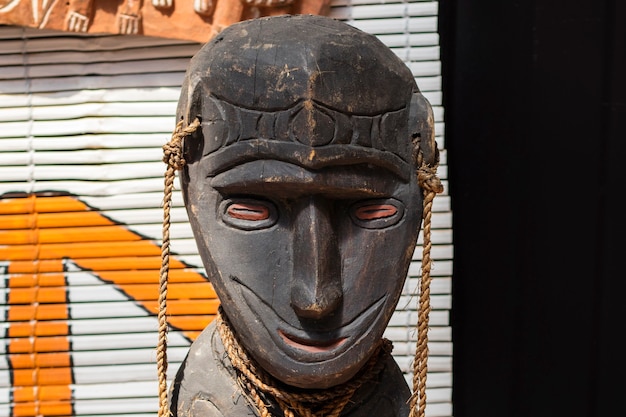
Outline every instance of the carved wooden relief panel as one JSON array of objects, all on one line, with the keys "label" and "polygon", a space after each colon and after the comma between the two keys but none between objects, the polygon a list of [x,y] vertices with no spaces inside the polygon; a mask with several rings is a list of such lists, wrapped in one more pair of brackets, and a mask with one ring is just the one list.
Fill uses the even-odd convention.
[{"label": "carved wooden relief panel", "polygon": [[0,24],[27,26],[37,28],[89,33],[109,33],[129,35],[140,35],[173,38],[205,42],[230,24],[255,17],[286,14],[326,14],[329,7],[329,0],[31,0],[0,0]]}]

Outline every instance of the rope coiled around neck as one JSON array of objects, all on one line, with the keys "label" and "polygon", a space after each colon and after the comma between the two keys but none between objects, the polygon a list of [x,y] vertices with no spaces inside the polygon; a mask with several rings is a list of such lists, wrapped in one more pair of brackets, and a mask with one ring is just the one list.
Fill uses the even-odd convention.
[{"label": "rope coiled around neck", "polygon": [[374,380],[384,368],[387,357],[392,353],[392,343],[386,339],[382,339],[371,357],[358,374],[346,383],[328,389],[314,390],[295,390],[279,382],[265,371],[249,356],[232,330],[220,307],[218,312],[217,323],[217,328],[229,359],[238,374],[238,381],[243,390],[249,397],[249,402],[256,407],[261,417],[272,417],[271,408],[266,402],[267,397],[273,398],[285,417],[339,417],[342,411],[359,388],[368,381]]}]

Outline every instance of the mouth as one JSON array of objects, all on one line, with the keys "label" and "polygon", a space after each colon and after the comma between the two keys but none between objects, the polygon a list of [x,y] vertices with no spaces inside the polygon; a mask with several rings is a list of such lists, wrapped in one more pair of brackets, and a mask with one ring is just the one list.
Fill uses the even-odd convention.
[{"label": "mouth", "polygon": [[326,352],[334,350],[344,344],[348,338],[344,337],[330,340],[319,340],[305,339],[286,333],[282,330],[278,330],[278,333],[286,344],[294,348],[306,351],[306,352],[315,353]]},{"label": "mouth", "polygon": [[[384,294],[350,320],[344,323],[338,328],[325,331],[312,331],[294,327],[277,314],[275,310],[246,286],[241,285],[245,289],[242,293],[244,299],[252,311],[262,311],[258,307],[263,306],[263,314],[267,319],[259,320],[275,343],[289,356],[299,361],[315,363],[325,361],[340,355],[363,338],[370,336],[369,330],[383,312],[382,307],[389,295]],[[267,326],[268,323],[276,323],[277,327],[272,329]]]}]

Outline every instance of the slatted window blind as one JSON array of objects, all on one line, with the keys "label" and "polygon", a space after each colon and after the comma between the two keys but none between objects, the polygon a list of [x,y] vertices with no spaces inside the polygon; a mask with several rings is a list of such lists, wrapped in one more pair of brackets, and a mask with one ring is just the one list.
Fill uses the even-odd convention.
[{"label": "slatted window blind", "polygon": [[[157,333],[156,307],[162,215],[161,210],[164,165],[161,161],[161,147],[171,135],[180,86],[190,57],[200,48],[199,43],[134,36],[82,35],[0,25],[0,323],[0,415],[15,416],[61,415],[84,416],[154,416],[158,407],[155,356]],[[341,0],[333,2],[330,15],[378,36],[408,64],[435,111],[437,140],[443,155],[439,173],[445,184],[446,168],[437,21],[437,2],[385,3]],[[191,342],[212,318],[219,303],[205,278],[179,192],[175,191],[172,215],[172,266],[170,292],[169,378],[173,377]],[[452,416],[452,347],[450,321],[452,253],[450,200],[446,194],[436,197],[433,219],[433,276],[427,416]],[[416,251],[402,298],[385,335],[394,342],[394,354],[411,386],[411,371],[416,339],[416,307],[421,245]]]}]

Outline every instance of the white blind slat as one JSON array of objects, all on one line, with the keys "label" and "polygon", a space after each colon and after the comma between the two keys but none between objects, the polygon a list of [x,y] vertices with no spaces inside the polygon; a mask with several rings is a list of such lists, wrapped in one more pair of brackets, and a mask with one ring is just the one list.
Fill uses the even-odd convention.
[{"label": "white blind slat", "polygon": [[[34,230],[27,240],[22,226],[1,230],[0,239],[25,239],[21,244],[12,244],[15,250],[31,251],[35,246],[28,239],[43,237],[63,253],[80,246],[88,257],[91,245],[126,244],[115,235],[116,228],[124,228],[137,244],[151,245],[153,255],[119,257],[108,262],[105,251],[97,258],[78,259],[62,274],[67,284],[59,284],[56,273],[46,272],[38,276],[39,285],[67,294],[71,301],[67,319],[74,377],[71,387],[75,416],[141,417],[155,414],[158,405],[155,370],[156,320],[139,301],[97,274],[128,278],[127,265],[135,263],[149,273],[152,263],[159,263],[157,248],[161,239],[163,175],[166,166],[161,162],[161,147],[171,136],[180,86],[190,57],[201,47],[199,43],[137,36],[92,35],[0,26],[0,155],[0,193],[64,192],[84,206],[77,205],[75,219],[62,210],[39,213],[33,205],[31,224],[61,225],[57,235],[53,227]],[[376,36],[407,64],[420,89],[433,106],[437,141],[442,153],[438,172],[446,191],[435,199],[433,208],[431,310],[429,336],[428,417],[452,417],[452,335],[450,317],[454,249],[450,198],[447,194],[447,176],[439,37],[437,33],[438,1],[383,2],[372,0],[333,0],[330,15]],[[416,342],[417,298],[423,237],[421,233],[399,302],[385,335],[394,341],[394,356],[411,387],[412,360]],[[184,271],[203,276],[203,270],[176,178],[171,217],[172,257],[189,265]],[[0,342],[0,415],[8,414],[12,399],[6,345]],[[7,264],[0,262],[0,334],[6,334],[12,322],[5,321],[11,310]],[[185,334],[171,331],[169,380],[189,348]],[[113,222],[108,230],[84,223],[79,212],[84,208]],[[82,270],[81,261],[99,265],[100,271]],[[47,307],[62,306],[63,302],[49,301]],[[81,237],[68,243],[70,233]],[[148,285],[137,283],[135,289]]]}]

